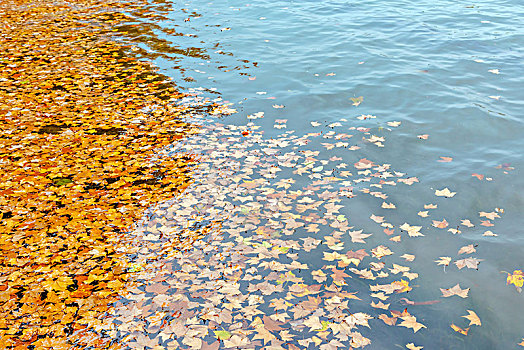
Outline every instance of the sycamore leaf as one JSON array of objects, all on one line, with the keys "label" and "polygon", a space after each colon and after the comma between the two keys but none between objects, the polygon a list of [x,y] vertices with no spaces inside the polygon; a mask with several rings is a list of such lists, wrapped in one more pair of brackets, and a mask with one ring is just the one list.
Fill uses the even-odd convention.
[{"label": "sycamore leaf", "polygon": [[398,318],[396,317],[390,317],[385,314],[381,314],[377,317],[380,319],[385,323],[388,325],[392,326],[396,324]]},{"label": "sycamore leaf", "polygon": [[400,256],[400,257],[406,260],[407,261],[411,262],[414,261],[415,257],[415,255],[407,254],[407,253]]},{"label": "sycamore leaf", "polygon": [[469,219],[463,219],[462,221],[461,219],[461,223],[463,226],[470,227],[474,227],[474,223],[473,225]]},{"label": "sycamore leaf", "polygon": [[410,226],[409,224],[405,223],[399,227],[401,229],[405,231],[407,231],[409,236],[412,237],[425,236],[421,233],[420,232],[420,228],[421,230],[422,226]]},{"label": "sycamore leaf", "polygon": [[459,327],[454,324],[451,324],[451,328],[457,332],[464,335],[467,335],[470,328],[469,327],[464,329],[463,329]]},{"label": "sycamore leaf", "polygon": [[478,264],[484,259],[470,258],[465,258],[467,259],[458,260],[453,263],[460,269],[464,268],[465,267],[472,269],[478,269]]},{"label": "sycamore leaf", "polygon": [[461,316],[469,320],[470,322],[469,326],[474,325],[476,325],[481,326],[481,322],[478,316],[475,312],[471,310],[466,310],[468,311],[468,315]]},{"label": "sycamore leaf", "polygon": [[[234,335],[228,340],[224,340],[224,347],[227,348],[239,348],[244,347],[250,344],[250,340],[246,337],[241,337],[238,335]],[[218,346],[217,349],[218,350]]]},{"label": "sycamore leaf", "polygon": [[437,264],[440,265],[449,266],[450,263],[452,259],[451,257],[439,257],[439,260],[436,260]]},{"label": "sycamore leaf", "polygon": [[380,259],[385,256],[392,255],[393,253],[389,248],[382,245],[381,245],[371,250],[371,251],[374,257]]},{"label": "sycamore leaf", "polygon": [[383,309],[386,310],[389,308],[390,304],[385,304],[380,301],[376,303],[372,301],[371,304],[372,307],[377,308]]},{"label": "sycamore leaf", "polygon": [[470,288],[462,289],[461,289],[459,283],[451,288],[445,289],[440,288],[440,289],[442,293],[442,297],[450,297],[454,295],[456,295],[462,298],[467,298]]},{"label": "sycamore leaf", "polygon": [[363,234],[361,230],[357,231],[349,231],[348,233],[351,237],[351,241],[355,243],[367,243],[363,240],[371,236],[373,234]]},{"label": "sycamore leaf", "polygon": [[441,221],[433,220],[432,222],[432,226],[442,229],[447,227],[448,226],[448,222],[444,219]]},{"label": "sycamore leaf", "polygon": [[441,190],[436,190],[435,193],[436,196],[440,196],[449,197],[447,198],[453,197],[456,193],[457,192],[452,192],[447,188],[445,188]]},{"label": "sycamore leaf", "polygon": [[399,317],[403,320],[399,325],[404,327],[413,329],[414,333],[415,333],[422,328],[426,328],[426,326],[422,324],[417,322],[416,317],[415,317],[411,315],[406,315],[408,316],[403,316]]},{"label": "sycamore leaf", "polygon": [[483,211],[479,212],[479,216],[481,217],[485,217],[489,219],[490,220],[494,220],[496,218],[500,218],[500,217],[496,212],[492,212],[486,213],[488,212],[481,212]]},{"label": "sycamore leaf", "polygon": [[458,252],[458,254],[470,254],[476,252],[475,246],[473,244],[469,244],[471,245],[463,246]]},{"label": "sycamore leaf", "polygon": [[382,208],[387,209],[395,209],[396,207],[393,203],[389,203],[383,202],[381,206]]}]

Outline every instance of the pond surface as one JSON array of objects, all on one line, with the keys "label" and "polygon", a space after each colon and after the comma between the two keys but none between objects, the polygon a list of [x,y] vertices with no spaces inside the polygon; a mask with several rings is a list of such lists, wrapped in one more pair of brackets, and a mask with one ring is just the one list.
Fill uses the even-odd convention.
[{"label": "pond surface", "polygon": [[[160,16],[142,22],[155,34],[154,40],[143,35],[140,45],[163,71],[187,91],[227,104],[238,112],[228,116],[201,118],[204,132],[177,147],[203,156],[202,165],[194,185],[179,203],[167,203],[154,220],[179,220],[176,226],[196,212],[214,223],[221,222],[221,229],[210,224],[212,238],[227,232],[219,241],[231,249],[231,241],[262,259],[260,249],[280,246],[287,253],[286,240],[297,254],[280,263],[290,265],[290,261],[308,265],[309,271],[293,272],[307,285],[316,285],[310,271],[332,271],[338,260],[325,260],[326,253],[365,250],[369,254],[357,268],[372,271],[373,280],[355,272],[356,266],[339,264],[347,275],[339,287],[363,300],[348,312],[370,314],[369,328],[356,322],[359,333],[370,340],[369,349],[404,348],[409,342],[427,349],[516,349],[524,336],[524,296],[512,285],[506,285],[507,273],[524,268],[523,189],[524,108],[524,5],[517,0],[460,2],[450,1],[340,1],[194,1],[152,2],[151,12]],[[396,289],[385,302],[400,313],[406,306],[400,298],[427,303],[406,307],[425,327],[416,332],[405,327],[387,325],[379,316],[388,312],[369,305],[378,302],[371,287],[408,279],[391,271],[393,264],[406,265],[419,276],[409,282],[413,290],[406,293]],[[322,313],[299,317],[288,311],[290,319],[277,326],[302,335],[278,346],[319,347],[313,342],[297,342],[322,333],[313,326],[304,328],[303,322],[334,321]],[[207,259],[195,251],[185,258],[196,265],[185,271],[179,255],[171,256],[174,268],[198,276],[199,262]],[[300,196],[328,201],[331,195],[317,196],[325,191],[336,193],[338,212],[332,207],[299,207],[313,202]],[[243,326],[225,327],[233,321],[214,320],[222,329],[244,341],[238,330],[255,326],[251,315]],[[260,317],[275,314],[268,305],[281,291],[269,296],[263,301],[245,300],[244,307],[260,304]],[[483,325],[472,325],[467,336],[454,331],[449,325],[468,328],[467,310],[475,310]],[[442,296],[442,291],[457,285],[470,289],[467,298]],[[458,268],[455,262],[468,258],[480,259],[477,268]],[[306,223],[292,233],[285,232],[289,217]],[[164,274],[166,285],[177,286],[179,276],[170,270]],[[246,335],[256,348],[273,341]],[[331,344],[343,348],[362,344],[355,335],[341,345]],[[384,245],[394,254],[382,257],[371,250]],[[239,294],[252,293],[256,290],[239,280]],[[320,241],[315,248],[304,251],[306,237]],[[436,265],[439,257],[451,257],[450,266]],[[361,240],[350,233],[359,230],[372,235]],[[421,236],[407,233],[409,226],[420,226]],[[474,252],[458,254],[459,248],[473,244]],[[337,339],[332,329],[319,345]],[[435,191],[447,188],[456,195],[438,196]],[[234,321],[243,320],[242,308],[232,315]],[[251,271],[271,280],[270,271]],[[271,215],[253,205],[270,206]],[[407,263],[402,254],[415,255],[415,260]],[[198,346],[180,341],[183,347]],[[332,297],[330,289],[321,298]],[[287,193],[274,196],[274,190]],[[218,311],[223,304],[213,304]],[[214,245],[210,237],[205,244]]]}]

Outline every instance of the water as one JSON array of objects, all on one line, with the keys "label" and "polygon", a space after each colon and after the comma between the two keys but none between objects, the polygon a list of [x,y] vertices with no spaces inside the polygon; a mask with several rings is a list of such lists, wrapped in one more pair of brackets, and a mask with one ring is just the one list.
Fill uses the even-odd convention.
[{"label": "water", "polygon": [[[264,118],[255,120],[266,140],[279,137],[283,131],[294,130],[298,136],[321,131],[343,133],[358,127],[370,128],[368,134],[356,132],[349,143],[361,146],[356,152],[338,148],[328,150],[318,141],[311,141],[308,149],[317,150],[324,159],[336,156],[351,165],[361,158],[371,159],[377,164],[391,164],[392,168],[420,180],[412,186],[397,186],[384,190],[398,209],[390,210],[381,208],[382,199],[363,195],[341,202],[352,226],[374,234],[365,249],[385,244],[398,256],[409,252],[417,257],[411,266],[420,276],[410,284],[419,286],[405,296],[415,301],[440,300],[438,304],[413,307],[413,314],[428,327],[414,334],[411,330],[374,323],[363,335],[371,339],[370,349],[401,348],[410,341],[429,349],[513,349],[524,335],[524,297],[512,286],[506,286],[506,272],[524,268],[524,239],[521,214],[524,203],[523,151],[524,63],[524,5],[517,0],[461,2],[449,1],[333,1],[195,1],[152,2],[151,11],[162,17],[142,19],[152,31],[141,37],[139,45],[168,76],[188,91],[203,91],[203,95],[232,103],[239,113],[220,119],[220,123],[242,126],[249,122],[246,116],[263,110]],[[397,228],[405,222],[422,226],[425,237],[392,242],[379,225],[369,219],[371,214],[383,216]],[[450,256],[454,261],[470,255],[456,255],[461,246],[477,244],[475,256],[483,260],[477,269],[458,269],[452,264],[444,270],[433,261],[442,256]],[[449,324],[468,324],[461,317],[468,309],[475,310],[482,320],[482,327],[473,326],[468,337],[454,332]],[[457,283],[471,288],[468,298],[441,298],[440,288],[449,288]],[[504,208],[493,227],[482,226],[478,212],[493,212],[497,208]],[[470,219],[476,227],[459,226],[462,234],[451,234],[447,229],[456,227],[464,219]],[[438,204],[427,219],[416,214],[428,203]],[[435,197],[434,192],[447,187],[458,194],[452,198]],[[360,140],[372,135],[385,138],[384,147]],[[433,228],[431,222],[444,219],[451,225],[445,229]],[[322,254],[318,251],[307,258],[321,267]],[[273,128],[276,119],[287,119],[287,129]],[[365,283],[357,288],[364,293],[374,281],[361,280]],[[301,186],[309,183],[289,173]],[[357,107],[350,98],[364,97]],[[371,115],[377,118],[358,120],[360,115]],[[496,237],[482,235],[488,230],[497,233]],[[452,161],[442,163],[440,157],[451,157]],[[327,127],[338,121],[342,126]],[[400,121],[396,127],[386,123]],[[344,244],[353,249],[347,238]],[[483,180],[471,175],[480,174]]]}]

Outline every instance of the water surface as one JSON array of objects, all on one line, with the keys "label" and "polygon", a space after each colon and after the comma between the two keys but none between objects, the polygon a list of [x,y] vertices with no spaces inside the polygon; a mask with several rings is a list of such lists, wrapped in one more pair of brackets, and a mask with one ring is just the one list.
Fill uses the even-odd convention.
[{"label": "water surface", "polygon": [[[182,87],[207,97],[232,103],[238,113],[222,118],[218,122],[240,126],[252,121],[246,117],[264,111],[264,117],[255,121],[266,139],[277,138],[285,131],[294,130],[298,136],[318,132],[356,133],[349,144],[359,144],[360,149],[351,151],[341,148],[326,149],[320,141],[311,141],[308,149],[320,151],[319,158],[339,157],[350,166],[363,157],[379,164],[391,164],[392,168],[420,180],[412,186],[398,186],[384,191],[398,209],[390,210],[381,207],[382,199],[361,195],[344,202],[342,213],[350,218],[351,225],[373,234],[370,247],[385,243],[397,254],[409,253],[418,256],[412,266],[420,277],[411,283],[419,286],[407,295],[414,300],[442,300],[437,304],[417,307],[416,314],[428,328],[414,334],[404,329],[373,326],[364,335],[372,340],[370,349],[401,348],[411,341],[428,349],[513,349],[524,335],[524,297],[512,286],[506,286],[506,272],[524,268],[522,218],[524,178],[522,172],[524,85],[523,68],[524,26],[524,5],[515,0],[462,2],[448,1],[346,1],[200,1],[195,1],[152,2],[151,9],[162,15],[154,19],[145,18],[157,39],[151,41],[146,35],[138,47],[148,51],[158,65]],[[384,216],[398,228],[403,222],[423,226],[425,237],[393,243],[370,218],[371,214]],[[453,264],[444,270],[433,261],[442,256],[451,256],[454,260],[466,257],[457,255],[458,248],[471,244],[478,245],[474,256],[483,260],[477,269],[457,269]],[[475,310],[482,320],[482,327],[473,326],[468,337],[455,333],[449,325],[460,322],[466,309]],[[468,299],[442,298],[439,288],[448,288],[459,283],[471,289]],[[495,226],[484,227],[478,212],[492,212],[502,207],[501,218],[494,220]],[[435,191],[446,187],[458,193],[452,198],[435,197]],[[416,214],[430,203],[438,204],[427,219]],[[384,137],[383,147],[361,140],[372,136]],[[446,219],[450,227],[441,230],[431,226],[432,221]],[[322,254],[311,252],[307,259],[322,267]],[[299,185],[308,186],[309,179],[290,174]],[[273,127],[277,119],[287,119],[285,130]],[[472,229],[460,225],[462,219],[470,219],[475,225]],[[458,227],[463,233],[454,235],[446,229]],[[358,106],[350,99],[363,96]],[[499,236],[484,236],[488,229]],[[355,132],[356,128],[370,128],[367,132]],[[346,247],[354,248],[351,241],[345,240]],[[363,115],[371,115],[377,118],[357,118]],[[358,287],[363,293],[368,284]]]}]

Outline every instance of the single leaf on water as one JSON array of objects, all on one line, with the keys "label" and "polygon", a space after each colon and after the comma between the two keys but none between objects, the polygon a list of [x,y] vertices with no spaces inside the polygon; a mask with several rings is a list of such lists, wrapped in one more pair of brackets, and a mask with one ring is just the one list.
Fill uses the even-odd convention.
[{"label": "single leaf on water", "polygon": [[475,312],[471,310],[466,310],[468,311],[468,315],[460,316],[469,320],[470,322],[469,326],[474,325],[481,326],[481,322],[478,316]]},{"label": "single leaf on water", "polygon": [[458,260],[453,263],[460,269],[464,268],[465,267],[472,269],[478,269],[478,264],[484,259],[470,258],[465,258],[467,259]]},{"label": "single leaf on water", "polygon": [[476,252],[475,246],[473,244],[469,244],[471,245],[463,246],[458,252],[458,254],[470,254]]},{"label": "single leaf on water", "polygon": [[440,288],[440,289],[442,293],[442,297],[450,297],[456,295],[462,298],[467,298],[470,288],[462,289],[461,289],[459,283],[451,288],[445,289]]},{"label": "single leaf on water", "polygon": [[516,290],[520,293],[524,284],[524,274],[522,270],[514,270],[513,274],[508,273],[507,280],[507,285],[513,284],[518,289]]},{"label": "single leaf on water", "polygon": [[453,197],[456,193],[457,192],[452,192],[447,188],[445,188],[441,190],[436,190],[435,193],[436,196],[440,196],[449,197],[447,198]]},{"label": "single leaf on water", "polygon": [[469,327],[464,329],[461,328],[452,323],[451,326],[452,329],[461,334],[466,335],[467,335],[470,328]]},{"label": "single leaf on water", "polygon": [[450,263],[452,259],[451,257],[439,257],[439,260],[436,260],[437,264],[440,265],[449,266]]}]

